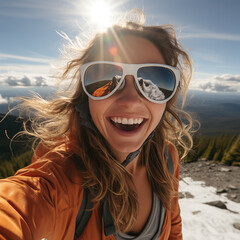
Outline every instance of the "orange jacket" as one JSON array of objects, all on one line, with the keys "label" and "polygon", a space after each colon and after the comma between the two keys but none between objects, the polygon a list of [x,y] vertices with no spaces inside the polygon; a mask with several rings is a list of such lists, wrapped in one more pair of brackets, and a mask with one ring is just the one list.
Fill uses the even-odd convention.
[{"label": "orange jacket", "polygon": [[[75,220],[80,207],[83,195],[83,189],[81,186],[81,180],[76,167],[71,158],[66,156],[66,143],[56,147],[52,150],[48,151],[40,144],[36,150],[37,160],[34,158],[32,164],[18,171],[15,176],[0,180],[0,239],[15,240],[23,239],[28,240],[34,239],[39,240],[43,238],[50,240],[73,240],[75,231]],[[173,208],[172,211],[166,211],[166,216],[160,240],[182,240],[182,235],[180,211],[177,197],[172,204]],[[88,223],[79,240],[115,240],[114,236],[105,237],[101,219],[97,210],[94,210]],[[173,157],[174,165],[174,174],[177,179],[179,176],[179,167],[177,151],[173,145],[169,145],[169,149]]]}]

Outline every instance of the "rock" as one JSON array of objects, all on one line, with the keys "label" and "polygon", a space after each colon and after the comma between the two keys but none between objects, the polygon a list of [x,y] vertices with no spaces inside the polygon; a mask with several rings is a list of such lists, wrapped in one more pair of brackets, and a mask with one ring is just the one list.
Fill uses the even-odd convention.
[{"label": "rock", "polygon": [[223,167],[219,170],[222,172],[231,172],[231,169],[225,168]]},{"label": "rock", "polygon": [[237,190],[238,188],[233,185],[228,185],[228,188],[232,190]]},{"label": "rock", "polygon": [[236,199],[237,197],[237,195],[235,194],[231,194],[230,197],[232,199]]},{"label": "rock", "polygon": [[198,164],[198,167],[202,167],[204,165],[202,164]]},{"label": "rock", "polygon": [[200,158],[202,159],[198,159],[198,161],[207,161],[207,159],[205,158]]},{"label": "rock", "polygon": [[185,197],[188,198],[194,198],[194,196],[189,192],[185,192]]},{"label": "rock", "polygon": [[186,198],[194,198],[194,196],[189,192],[179,192],[179,196],[178,194],[179,198],[179,199]]},{"label": "rock", "polygon": [[179,199],[183,199],[184,198],[184,194],[181,192],[179,192]]},{"label": "rock", "polygon": [[221,201],[213,201],[212,202],[208,202],[204,203],[206,204],[217,207],[221,209],[227,209],[227,206],[225,205],[226,204]]},{"label": "rock", "polygon": [[192,214],[194,215],[196,215],[202,212],[200,211],[193,211]]},{"label": "rock", "polygon": [[240,222],[236,223],[234,223],[233,226],[235,228],[239,230],[240,230]]},{"label": "rock", "polygon": [[218,194],[225,193],[228,191],[224,188],[216,190],[217,195]]}]

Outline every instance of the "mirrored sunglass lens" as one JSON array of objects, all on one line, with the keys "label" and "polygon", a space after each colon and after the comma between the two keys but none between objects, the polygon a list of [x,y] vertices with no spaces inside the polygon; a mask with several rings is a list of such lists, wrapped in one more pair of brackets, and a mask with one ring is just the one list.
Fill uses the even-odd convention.
[{"label": "mirrored sunglass lens", "polygon": [[167,68],[155,66],[149,67],[143,67],[138,70],[137,75],[138,81],[145,95],[149,98],[156,101],[162,101],[170,97],[172,94],[174,90],[176,82],[175,76],[174,72]]},{"label": "mirrored sunglass lens", "polygon": [[92,95],[92,96],[99,97],[105,96],[112,92],[117,86],[118,85],[123,73],[123,71],[121,67],[115,65],[99,63],[100,64],[94,64],[89,66],[86,70],[84,76],[84,84],[86,89],[88,93]]}]

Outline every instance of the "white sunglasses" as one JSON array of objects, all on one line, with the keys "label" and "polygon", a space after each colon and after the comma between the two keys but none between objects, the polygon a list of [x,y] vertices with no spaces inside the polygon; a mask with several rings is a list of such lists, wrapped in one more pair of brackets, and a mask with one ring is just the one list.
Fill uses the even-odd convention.
[{"label": "white sunglasses", "polygon": [[130,75],[134,76],[136,89],[147,99],[152,102],[157,103],[164,103],[168,101],[173,97],[175,93],[180,80],[180,72],[178,68],[163,64],[154,63],[138,64],[131,64],[121,63],[106,61],[95,61],[84,64],[80,67],[81,73],[81,79],[83,88],[86,94],[91,98],[95,100],[105,99],[109,97],[115,93],[118,89],[122,89],[125,84],[125,76]]}]

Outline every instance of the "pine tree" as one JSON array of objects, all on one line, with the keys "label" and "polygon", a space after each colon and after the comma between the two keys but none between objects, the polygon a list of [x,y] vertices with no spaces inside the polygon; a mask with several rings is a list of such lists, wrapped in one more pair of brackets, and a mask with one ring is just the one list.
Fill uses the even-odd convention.
[{"label": "pine tree", "polygon": [[203,155],[203,157],[209,160],[212,160],[215,152],[216,150],[216,138],[212,138],[209,142],[208,146],[206,150]]},{"label": "pine tree", "polygon": [[207,149],[211,139],[209,138],[211,137],[206,137],[202,136],[199,141],[198,144],[198,158],[203,158],[205,157],[204,154],[206,150]]},{"label": "pine tree", "polygon": [[226,154],[225,155],[222,161],[223,163],[231,165],[231,164],[235,165],[239,165],[240,167],[240,136],[239,134],[235,141],[232,145],[228,153]]},{"label": "pine tree", "polygon": [[229,142],[229,138],[231,138],[227,135],[225,134],[223,135],[222,135],[216,139],[216,152],[215,152],[213,157],[213,161],[220,162],[222,160],[225,150],[226,149]]}]

